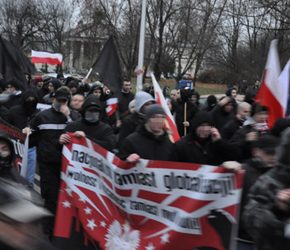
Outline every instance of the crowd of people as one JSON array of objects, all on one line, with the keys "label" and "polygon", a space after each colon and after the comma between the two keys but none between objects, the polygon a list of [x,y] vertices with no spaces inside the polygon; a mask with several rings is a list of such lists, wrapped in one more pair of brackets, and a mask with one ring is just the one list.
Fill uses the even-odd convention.
[{"label": "crowd of people", "polygon": [[[59,74],[57,78],[36,78],[30,81],[30,89],[21,92],[13,81],[8,83],[2,92],[10,95],[10,99],[0,104],[0,118],[29,135],[29,164],[28,185],[32,186],[36,166],[39,170],[41,189],[41,195],[44,200],[44,206],[51,214],[55,214],[60,181],[62,147],[71,140],[69,132],[81,137],[86,136],[106,149],[113,152],[123,160],[134,163],[141,158],[146,159],[230,166],[237,170],[243,169],[245,173],[244,189],[241,202],[239,230],[237,242],[237,250],[251,250],[290,249],[290,174],[290,159],[288,152],[290,141],[290,118],[280,118],[272,128],[268,128],[267,121],[269,113],[268,108],[255,102],[256,88],[248,90],[243,100],[237,100],[237,89],[233,87],[228,89],[224,96],[218,98],[214,95],[209,95],[204,103],[200,103],[200,94],[195,89],[172,89],[167,98],[169,107],[173,115],[181,138],[174,144],[169,138],[171,131],[165,128],[165,111],[160,105],[156,104],[152,88],[145,88],[134,95],[130,79],[124,79],[120,93],[113,93],[109,87],[99,82],[91,84],[70,77],[65,79]],[[106,112],[106,101],[113,96],[118,98],[118,110],[110,117]],[[47,217],[44,223],[44,232],[51,237],[54,225],[54,217]],[[7,168],[1,163],[4,157],[1,142],[8,142],[0,137],[0,168],[11,169],[11,157]],[[47,105],[45,109],[39,110],[39,103]]]}]

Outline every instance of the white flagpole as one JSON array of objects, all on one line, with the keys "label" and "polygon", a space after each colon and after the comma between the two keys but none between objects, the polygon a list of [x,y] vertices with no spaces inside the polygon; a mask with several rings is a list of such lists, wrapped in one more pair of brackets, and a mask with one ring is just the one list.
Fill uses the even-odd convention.
[{"label": "white flagpole", "polygon": [[140,30],[139,45],[138,64],[136,72],[137,72],[137,80],[136,91],[138,91],[142,90],[143,75],[144,71],[143,72],[144,57],[144,53],[145,35],[145,29],[146,11],[146,0],[142,0],[142,4],[141,21]]},{"label": "white flagpole", "polygon": [[91,67],[84,79],[88,79],[93,69]]}]

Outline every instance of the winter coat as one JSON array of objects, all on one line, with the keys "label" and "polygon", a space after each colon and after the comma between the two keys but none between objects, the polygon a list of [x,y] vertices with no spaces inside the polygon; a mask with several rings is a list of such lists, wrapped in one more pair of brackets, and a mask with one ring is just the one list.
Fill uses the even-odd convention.
[{"label": "winter coat", "polygon": [[130,102],[134,99],[134,94],[131,92],[128,93],[120,92],[117,97],[118,97],[118,109],[122,119],[123,120],[129,113],[128,107]]},{"label": "winter coat", "polygon": [[259,137],[260,135],[260,134],[253,126],[253,125],[248,124],[250,125],[246,125],[236,131],[236,132],[232,137],[230,141],[231,144],[236,147],[239,148],[240,154],[240,158],[235,160],[244,162],[252,157],[252,153],[251,153],[253,146],[253,142],[251,141],[247,141],[246,138],[247,134],[251,132],[257,132]]},{"label": "winter coat", "polygon": [[226,112],[224,109],[224,107],[219,106],[221,105],[216,105],[212,111],[210,112],[212,116],[213,120],[213,124],[220,132],[224,125],[226,124],[234,118],[234,111],[230,112]]},{"label": "winter coat", "polygon": [[235,160],[239,151],[235,148],[237,147],[232,147],[229,143],[222,139],[213,142],[210,138],[202,142],[200,142],[191,135],[193,134],[189,134],[175,143],[171,156],[171,160],[181,162],[197,163],[201,164],[218,165],[226,161],[231,160]]},{"label": "winter coat", "polygon": [[290,250],[290,239],[284,238],[284,228],[287,220],[290,219],[290,210],[286,212],[279,209],[276,205],[276,196],[279,191],[286,188],[290,188],[290,167],[285,165],[280,165],[275,167],[260,177],[250,191],[249,196],[249,200],[244,210],[242,222],[248,232],[252,237],[258,250]]},{"label": "winter coat", "polygon": [[[260,159],[256,158],[252,158],[243,164],[243,168],[245,171],[243,187],[241,203],[240,204],[240,218],[241,218],[245,207],[247,202],[247,198],[251,187],[256,183],[257,179],[268,171],[272,169],[270,168],[265,166],[265,165]],[[252,239],[248,233],[246,232],[245,227],[242,222],[241,222],[239,226],[239,238],[243,240],[252,241]]]},{"label": "winter coat", "polygon": [[238,129],[242,128],[244,122],[235,117],[233,117],[233,119],[227,122],[224,126],[221,131],[222,138],[228,140],[230,140]]},{"label": "winter coat", "polygon": [[[64,133],[66,125],[67,127],[68,120],[66,116],[60,112],[56,112],[54,108],[51,108],[46,110],[39,112],[36,116],[31,122],[30,126],[32,130],[31,139],[37,147],[37,155],[38,161],[49,164],[53,164],[60,165],[61,162],[62,146],[59,142],[59,138],[62,133]],[[70,116],[71,120],[76,120],[77,118],[76,114],[72,112]]]},{"label": "winter coat", "polygon": [[289,152],[290,148],[290,129],[288,128],[282,135],[281,142],[277,151],[278,164],[265,174],[261,176],[250,190],[248,198],[248,202],[244,210],[242,218],[242,222],[248,232],[252,237],[258,250],[286,250],[290,249],[290,238],[285,238],[285,225],[289,224],[290,214],[290,206],[288,206],[288,210],[281,210],[277,203],[277,195],[279,191],[290,188],[290,156]]},{"label": "winter coat", "polygon": [[[178,131],[181,137],[182,136],[184,135],[184,123],[183,125],[184,119],[184,109],[185,105],[183,101],[180,99],[175,102],[173,106],[173,110],[172,110],[175,115],[175,120]],[[188,101],[187,103],[186,116],[186,121],[187,121],[191,122],[195,115],[199,110],[198,106],[193,104],[192,103]],[[187,129],[187,132],[191,130],[191,126],[190,125]]]},{"label": "winter coat", "polygon": [[82,120],[75,121],[68,124],[65,130],[67,132],[83,131],[89,139],[93,140],[94,142],[107,149],[108,150],[112,150],[115,148],[116,142],[116,137],[114,133],[113,134],[113,129],[107,124],[104,123],[100,121],[96,123],[89,123],[84,120],[85,119],[80,119]]},{"label": "winter coat", "polygon": [[122,144],[125,138],[131,134],[134,133],[138,126],[142,125],[144,122],[144,115],[135,112],[133,113],[128,115],[123,122],[121,126],[119,136],[118,142],[118,146],[119,148]]},{"label": "winter coat", "polygon": [[[9,111],[7,117],[7,122],[12,125],[18,128],[18,129],[22,129],[28,126],[30,122],[35,116],[37,114],[38,110],[36,110],[37,100],[37,93],[33,90],[27,90],[22,94],[22,98],[21,103],[20,105],[13,106]],[[35,99],[34,107],[30,108],[25,105],[25,100],[29,97],[34,97]]]},{"label": "winter coat", "polygon": [[141,158],[145,159],[156,160],[161,160],[165,161],[169,160],[169,157],[172,150],[172,142],[170,141],[167,132],[160,136],[156,136],[148,131],[145,127],[145,125],[143,125],[138,128],[138,130],[126,138],[120,148],[120,150],[118,155],[121,159],[125,160],[129,155],[134,153],[138,154]]}]

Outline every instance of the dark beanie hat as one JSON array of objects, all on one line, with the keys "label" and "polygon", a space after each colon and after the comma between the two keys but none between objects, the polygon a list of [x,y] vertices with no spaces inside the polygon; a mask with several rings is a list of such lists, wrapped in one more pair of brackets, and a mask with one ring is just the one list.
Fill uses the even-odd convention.
[{"label": "dark beanie hat", "polygon": [[155,115],[159,114],[163,115],[167,115],[166,114],[163,108],[158,104],[153,104],[151,105],[146,109],[145,114],[145,122],[146,122]]},{"label": "dark beanie hat", "polygon": [[207,98],[207,103],[209,107],[214,107],[217,103],[217,98],[213,95],[209,95]]},{"label": "dark beanie hat", "polygon": [[192,132],[195,133],[195,131],[201,124],[206,123],[212,125],[213,123],[213,121],[210,113],[205,111],[201,111],[197,113],[192,120],[191,124],[192,126]]}]

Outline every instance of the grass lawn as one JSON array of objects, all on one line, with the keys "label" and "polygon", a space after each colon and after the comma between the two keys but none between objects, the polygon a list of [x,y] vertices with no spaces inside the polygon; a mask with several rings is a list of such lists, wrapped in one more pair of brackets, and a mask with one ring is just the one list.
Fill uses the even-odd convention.
[{"label": "grass lawn", "polygon": [[[195,88],[199,93],[201,95],[221,94],[225,94],[227,88],[226,85],[222,84],[211,83],[207,83],[197,82]],[[165,87],[163,86],[167,86],[171,89],[174,89],[176,85],[176,81],[173,79],[161,79],[160,84],[161,88]],[[150,83],[151,81],[150,79],[146,79],[146,82]],[[134,83],[135,78],[132,82]]]}]

